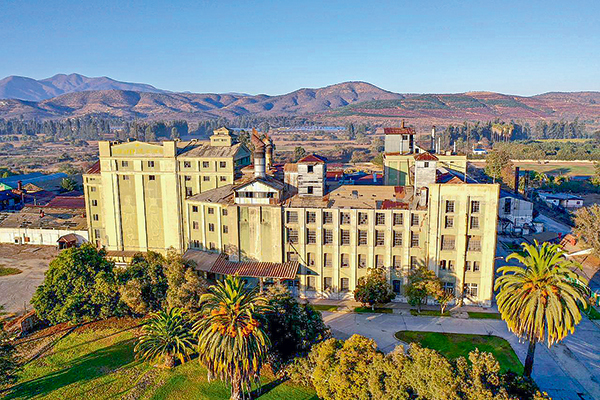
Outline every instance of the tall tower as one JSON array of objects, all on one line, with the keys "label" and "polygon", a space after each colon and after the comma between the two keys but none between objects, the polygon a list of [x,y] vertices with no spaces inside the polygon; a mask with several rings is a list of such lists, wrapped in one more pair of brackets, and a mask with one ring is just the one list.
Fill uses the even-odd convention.
[{"label": "tall tower", "polygon": [[254,174],[255,178],[263,178],[266,176],[265,161],[265,144],[258,136],[257,130],[253,129],[251,137],[251,141],[254,146]]},{"label": "tall tower", "polygon": [[435,140],[436,128],[434,124],[432,127],[431,136],[431,140],[430,151],[436,153],[436,144]]}]

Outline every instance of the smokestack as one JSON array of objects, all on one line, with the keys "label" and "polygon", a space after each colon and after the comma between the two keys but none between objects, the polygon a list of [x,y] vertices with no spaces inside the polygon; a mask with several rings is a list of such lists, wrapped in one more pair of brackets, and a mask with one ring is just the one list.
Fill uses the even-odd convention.
[{"label": "smokestack", "polygon": [[258,134],[254,128],[250,139],[254,146],[254,174],[255,178],[263,178],[266,176],[265,161],[265,144],[258,136]]},{"label": "smokestack", "polygon": [[518,188],[519,190],[519,181],[520,167],[515,167],[515,178],[514,176],[515,182],[515,193],[517,194],[519,193]]},{"label": "smokestack", "polygon": [[436,152],[435,149],[435,129],[436,129],[435,125],[432,126],[431,135],[431,143],[430,147],[432,152]]},{"label": "smokestack", "polygon": [[265,162],[266,160],[266,170],[268,171],[272,168],[273,162],[273,144],[271,139],[267,136],[266,139],[266,154],[265,152],[266,157]]},{"label": "smokestack", "polygon": [[17,189],[20,191],[24,190],[23,189],[22,181],[20,179],[17,183]]}]

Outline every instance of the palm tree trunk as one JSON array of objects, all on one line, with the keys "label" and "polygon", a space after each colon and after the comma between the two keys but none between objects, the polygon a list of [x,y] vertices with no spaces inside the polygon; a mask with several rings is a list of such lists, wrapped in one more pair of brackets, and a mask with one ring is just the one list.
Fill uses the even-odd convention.
[{"label": "palm tree trunk", "polygon": [[529,344],[528,351],[526,358],[524,370],[524,374],[526,377],[530,377],[532,372],[534,357],[536,343],[534,339],[530,340]]},{"label": "palm tree trunk", "polygon": [[172,369],[175,365],[176,360],[175,356],[174,356],[170,354],[164,356],[164,367],[168,369]]},{"label": "palm tree trunk", "polygon": [[238,377],[234,377],[232,381],[231,395],[230,400],[242,400],[242,388],[241,381]]}]

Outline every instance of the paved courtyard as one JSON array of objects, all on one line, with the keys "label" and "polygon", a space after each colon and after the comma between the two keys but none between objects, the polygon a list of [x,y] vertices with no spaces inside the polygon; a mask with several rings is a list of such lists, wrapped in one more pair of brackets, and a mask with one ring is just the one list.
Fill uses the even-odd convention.
[{"label": "paved courtyard", "polygon": [[[533,377],[543,391],[546,391],[554,400],[565,400],[600,399],[600,352],[597,347],[600,342],[600,327],[586,318],[578,327],[574,335],[549,349],[543,345],[537,345],[533,373]],[[400,343],[394,336],[395,331],[407,330],[454,333],[489,334],[501,337],[509,341],[522,363],[524,363],[527,351],[527,345],[519,342],[515,336],[509,332],[504,321],[498,320],[468,319],[460,319],[445,317],[418,317],[395,314],[367,314],[323,312],[324,319],[331,328],[334,336],[343,340],[355,333],[374,339],[382,351],[389,352]]]}]

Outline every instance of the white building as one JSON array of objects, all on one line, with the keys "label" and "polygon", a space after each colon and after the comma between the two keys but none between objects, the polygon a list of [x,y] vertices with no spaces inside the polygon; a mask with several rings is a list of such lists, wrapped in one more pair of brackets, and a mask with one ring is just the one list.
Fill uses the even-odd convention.
[{"label": "white building", "polygon": [[533,203],[524,199],[523,197],[512,192],[501,190],[500,195],[498,211],[498,220],[499,218],[498,229],[498,233],[506,233],[529,234],[535,232],[533,221]]},{"label": "white building", "polygon": [[572,194],[564,193],[556,193],[544,192],[540,191],[538,194],[542,200],[546,202],[547,204],[565,208],[565,209],[572,210],[577,209],[583,207],[583,198]]}]

